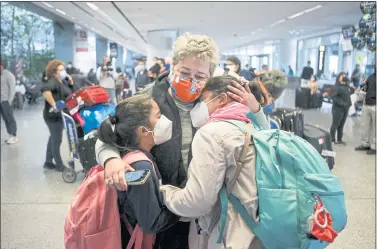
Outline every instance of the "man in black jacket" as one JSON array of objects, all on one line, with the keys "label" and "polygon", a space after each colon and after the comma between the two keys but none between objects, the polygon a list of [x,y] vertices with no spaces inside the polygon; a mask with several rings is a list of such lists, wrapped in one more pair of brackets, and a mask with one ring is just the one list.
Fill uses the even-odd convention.
[{"label": "man in black jacket", "polygon": [[310,80],[311,77],[314,73],[314,71],[312,67],[311,66],[311,61],[308,61],[307,66],[304,67],[302,73],[301,78],[305,80]]},{"label": "man in black jacket", "polygon": [[362,133],[361,140],[361,145],[354,150],[359,151],[367,151],[367,154],[372,155],[376,155],[376,135],[375,131],[376,127],[376,70],[374,74],[370,75],[367,80],[365,84],[366,84],[366,93],[365,102],[362,111],[361,120],[362,124],[361,129]]}]

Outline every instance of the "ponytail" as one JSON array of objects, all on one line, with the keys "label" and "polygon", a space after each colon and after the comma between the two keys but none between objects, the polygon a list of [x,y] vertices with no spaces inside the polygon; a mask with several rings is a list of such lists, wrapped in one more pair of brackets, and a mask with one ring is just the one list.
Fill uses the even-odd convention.
[{"label": "ponytail", "polygon": [[112,123],[110,119],[114,118],[112,117],[113,118],[105,119],[101,124],[98,133],[98,139],[105,143],[106,144],[108,144],[118,148],[119,147],[117,144],[117,138],[115,132],[115,125],[113,124]]}]

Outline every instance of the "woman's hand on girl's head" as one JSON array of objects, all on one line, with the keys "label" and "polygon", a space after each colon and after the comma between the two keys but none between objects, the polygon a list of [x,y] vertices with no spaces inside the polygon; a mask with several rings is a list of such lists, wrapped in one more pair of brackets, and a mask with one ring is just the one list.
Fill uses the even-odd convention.
[{"label": "woman's hand on girl's head", "polygon": [[227,86],[228,90],[227,95],[233,99],[234,100],[245,105],[254,113],[255,113],[259,112],[261,107],[260,104],[255,97],[251,92],[249,86],[245,82],[243,86],[236,82],[237,81],[232,81],[233,86]]}]

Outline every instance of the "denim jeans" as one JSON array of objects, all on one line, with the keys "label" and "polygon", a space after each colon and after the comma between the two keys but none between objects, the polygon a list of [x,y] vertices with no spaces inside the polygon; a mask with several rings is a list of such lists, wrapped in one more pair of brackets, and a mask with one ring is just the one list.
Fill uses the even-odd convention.
[{"label": "denim jeans", "polygon": [[63,165],[63,162],[61,157],[60,148],[62,141],[62,134],[64,126],[62,120],[57,121],[52,121],[45,119],[45,122],[48,127],[50,134],[50,135],[47,146],[46,155],[46,162],[50,163],[54,162],[52,160],[54,159],[56,165]]},{"label": "denim jeans", "polygon": [[108,92],[110,100],[110,103],[116,105],[117,103],[116,99],[116,95],[115,88],[106,88],[107,93]]}]

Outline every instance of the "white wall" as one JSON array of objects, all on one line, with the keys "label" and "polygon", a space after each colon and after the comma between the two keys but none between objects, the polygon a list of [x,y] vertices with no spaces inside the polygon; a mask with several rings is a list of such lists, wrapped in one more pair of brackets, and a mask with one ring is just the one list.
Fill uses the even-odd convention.
[{"label": "white wall", "polygon": [[172,56],[172,46],[174,43],[178,33],[177,30],[160,30],[158,31],[149,31],[147,35],[148,46],[147,47],[147,68],[151,67],[153,65],[152,58],[155,57],[164,58],[168,56]]}]

